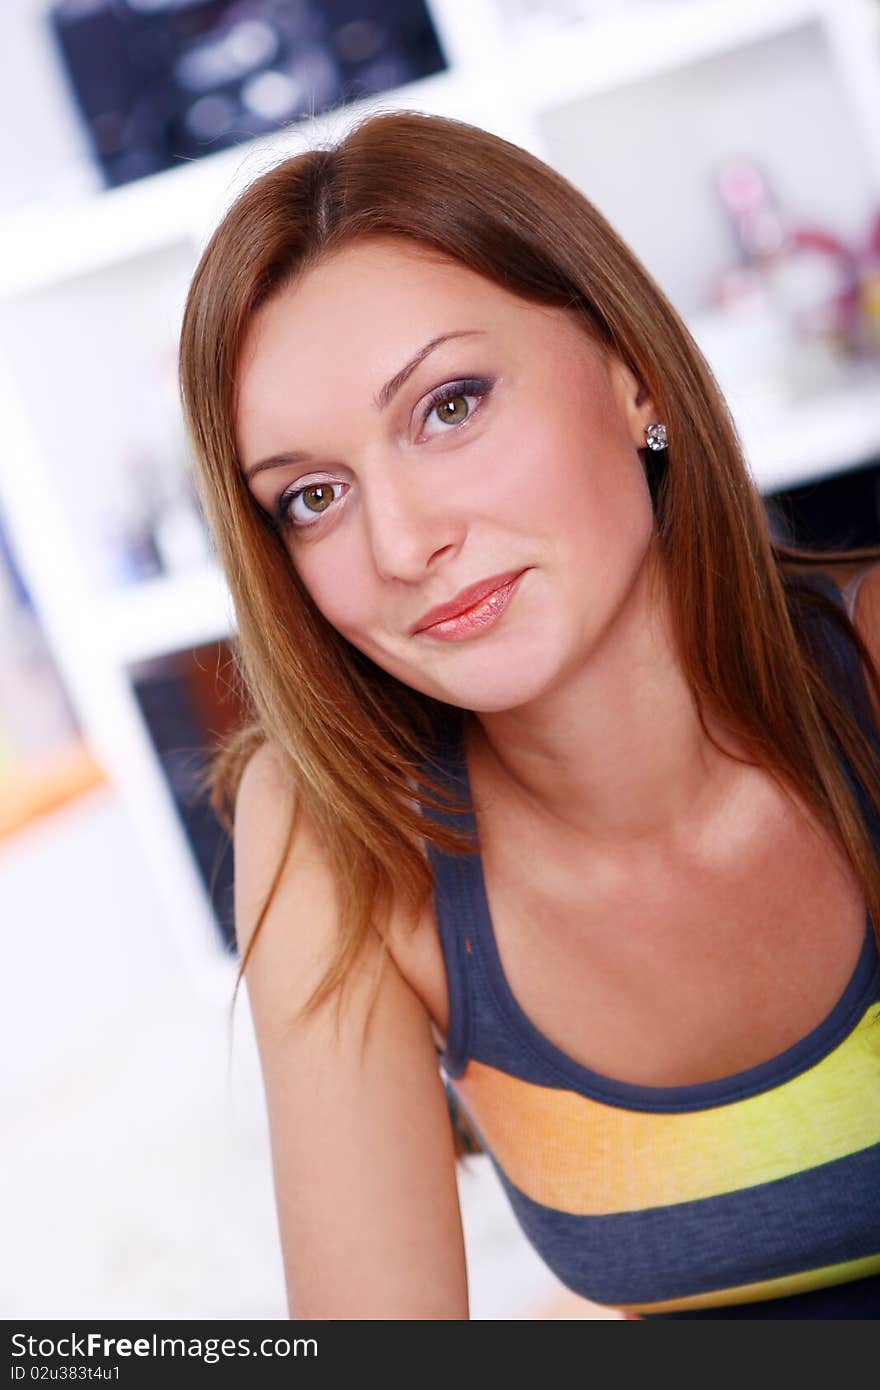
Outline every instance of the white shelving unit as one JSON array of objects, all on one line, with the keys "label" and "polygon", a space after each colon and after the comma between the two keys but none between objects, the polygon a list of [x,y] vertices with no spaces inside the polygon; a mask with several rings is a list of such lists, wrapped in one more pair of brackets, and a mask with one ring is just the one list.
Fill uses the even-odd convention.
[{"label": "white shelving unit", "polygon": [[189,275],[212,228],[240,188],[281,155],[338,136],[363,109],[405,107],[462,117],[525,146],[572,177],[621,231],[691,324],[730,399],[756,482],[767,492],[851,467],[880,454],[880,363],[799,398],[761,377],[740,378],[718,349],[719,336],[700,299],[708,274],[734,257],[710,187],[713,164],[733,152],[761,159],[798,214],[852,238],[880,205],[880,0],[608,0],[568,22],[532,5],[527,23],[512,24],[501,0],[435,0],[431,7],[450,70],[378,98],[309,121],[280,134],[114,190],[6,213],[0,221],[0,410],[4,424],[0,493],[22,569],[87,737],[125,800],[162,894],[168,922],[201,987],[228,995],[234,964],[222,949],[214,915],[132,687],[136,664],[225,639],[234,628],[224,579],[210,561],[180,573],[126,585],[112,583],[98,545],[102,518],[119,490],[131,451],[147,446],[157,459],[180,448],[171,383],[176,329]]}]

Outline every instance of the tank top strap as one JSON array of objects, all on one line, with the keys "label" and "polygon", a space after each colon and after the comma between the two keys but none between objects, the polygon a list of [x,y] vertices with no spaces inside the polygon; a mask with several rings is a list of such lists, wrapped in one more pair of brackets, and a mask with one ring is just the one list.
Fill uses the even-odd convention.
[{"label": "tank top strap", "polygon": [[421,805],[422,815],[438,824],[468,833],[475,847],[474,852],[452,853],[426,840],[426,851],[434,877],[434,905],[446,971],[449,1002],[449,1016],[445,1046],[440,1052],[441,1065],[449,1077],[461,1076],[471,1054],[475,997],[473,951],[476,924],[474,920],[475,905],[479,904],[480,860],[476,849],[478,832],[470,794],[463,740],[463,718],[460,711],[450,710],[437,727],[432,755],[427,765],[432,779],[439,782],[443,792],[466,807],[465,811],[452,811]]}]

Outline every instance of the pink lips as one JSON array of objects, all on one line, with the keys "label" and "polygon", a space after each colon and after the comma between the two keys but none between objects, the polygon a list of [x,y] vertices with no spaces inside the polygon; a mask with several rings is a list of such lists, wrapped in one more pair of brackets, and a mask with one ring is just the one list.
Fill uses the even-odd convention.
[{"label": "pink lips", "polygon": [[484,629],[497,620],[512,595],[517,582],[526,570],[518,570],[492,576],[462,590],[448,603],[435,607],[421,617],[411,630],[411,636],[423,631],[432,636],[456,639]]}]

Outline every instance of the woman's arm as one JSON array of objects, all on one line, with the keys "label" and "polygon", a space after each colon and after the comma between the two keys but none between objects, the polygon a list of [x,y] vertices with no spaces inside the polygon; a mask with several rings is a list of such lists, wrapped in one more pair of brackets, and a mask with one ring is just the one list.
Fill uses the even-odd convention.
[{"label": "woman's arm", "polygon": [[[465,1319],[469,1316],[465,1257],[451,1126],[427,1010],[388,956],[362,1055],[363,1025],[379,943],[369,946],[346,989],[337,1038],[334,1030],[335,996],[304,1021],[289,1022],[324,972],[337,928],[337,901],[325,854],[306,816],[301,814],[280,882],[248,962],[245,979],[258,1045],[268,1112],[275,1191],[290,1316],[295,1319]],[[236,929],[240,951],[244,952],[282,850],[289,813],[289,792],[275,756],[267,744],[248,763],[237,794],[234,837]]]}]

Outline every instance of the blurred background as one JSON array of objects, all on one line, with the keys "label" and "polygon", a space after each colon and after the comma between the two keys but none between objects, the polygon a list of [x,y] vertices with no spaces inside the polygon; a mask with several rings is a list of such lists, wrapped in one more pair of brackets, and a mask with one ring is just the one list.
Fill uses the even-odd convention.
[{"label": "blurred background", "polygon": [[[230,845],[194,785],[214,745],[241,716],[224,676],[234,624],[195,496],[176,395],[176,343],[183,297],[201,247],[237,190],[276,157],[343,130],[353,112],[401,106],[463,117],[528,147],[580,186],[633,247],[687,320],[725,390],[776,533],[807,543],[854,545],[880,541],[880,0],[53,0],[7,0],[0,10],[0,917],[7,972],[0,1140],[5,1166],[0,1304],[7,1318],[286,1318],[261,1080],[244,990],[231,1037],[226,1023],[235,972]],[[480,1157],[460,1174],[473,1318],[609,1317],[565,1292],[520,1236],[487,1159]]]}]

